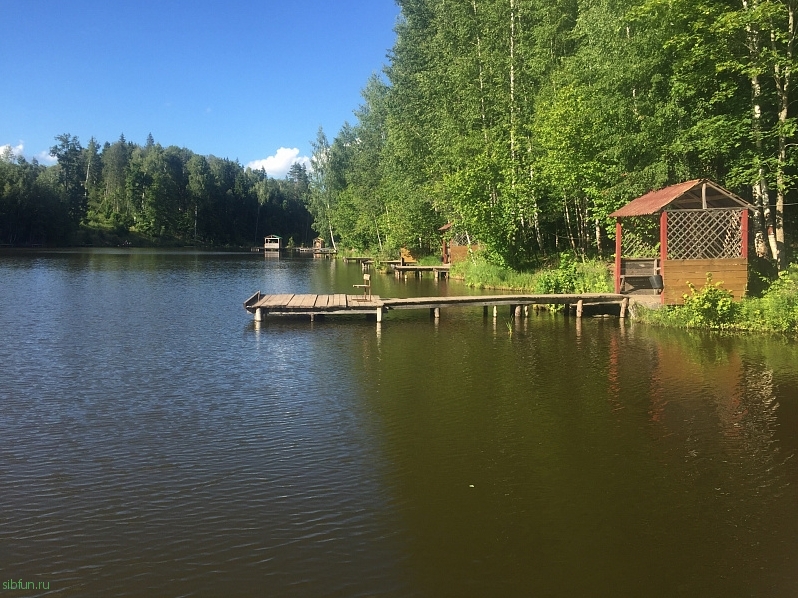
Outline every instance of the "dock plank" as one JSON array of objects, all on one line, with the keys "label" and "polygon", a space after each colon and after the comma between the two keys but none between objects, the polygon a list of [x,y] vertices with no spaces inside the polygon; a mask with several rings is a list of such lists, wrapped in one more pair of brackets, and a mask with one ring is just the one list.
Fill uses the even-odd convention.
[{"label": "dock plank", "polygon": [[259,307],[269,309],[279,308],[287,304],[294,296],[293,294],[273,294],[264,296],[256,305],[255,307]]},{"label": "dock plank", "polygon": [[295,309],[302,308],[307,296],[305,295],[294,295],[291,299],[285,306],[286,309]]}]

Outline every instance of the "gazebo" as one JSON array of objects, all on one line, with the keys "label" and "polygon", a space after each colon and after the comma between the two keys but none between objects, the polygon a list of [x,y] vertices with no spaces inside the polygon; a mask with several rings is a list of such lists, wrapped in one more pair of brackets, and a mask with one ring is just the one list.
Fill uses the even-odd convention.
[{"label": "gazebo", "polygon": [[689,291],[688,282],[701,287],[708,273],[738,300],[746,294],[748,271],[748,210],[754,207],[734,194],[706,179],[697,179],[670,186],[641,196],[611,214],[616,221],[615,292],[626,294],[657,294],[662,304],[683,303],[683,295]]},{"label": "gazebo", "polygon": [[442,234],[441,259],[444,264],[464,261],[468,256],[469,251],[476,251],[479,247],[470,237],[465,231],[459,231],[455,230],[454,224],[451,221],[437,230]]}]

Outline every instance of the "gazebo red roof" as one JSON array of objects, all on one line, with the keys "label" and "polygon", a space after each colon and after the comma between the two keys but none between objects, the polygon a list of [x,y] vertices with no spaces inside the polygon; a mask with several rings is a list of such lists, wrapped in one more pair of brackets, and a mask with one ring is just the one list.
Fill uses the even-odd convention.
[{"label": "gazebo red roof", "polygon": [[[752,208],[752,206],[734,194],[705,179],[695,179],[650,192],[633,200],[618,210],[609,215],[613,218],[653,215],[661,212],[667,207],[678,200],[693,203],[697,202],[700,209],[701,195],[701,185],[706,184],[711,195],[707,202],[708,206],[712,202],[712,207],[738,207]],[[690,192],[697,190],[696,195]]]}]

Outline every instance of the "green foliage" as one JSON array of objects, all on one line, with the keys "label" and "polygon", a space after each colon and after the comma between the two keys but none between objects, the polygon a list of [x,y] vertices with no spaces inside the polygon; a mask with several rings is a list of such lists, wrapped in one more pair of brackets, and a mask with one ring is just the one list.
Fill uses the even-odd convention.
[{"label": "green foliage", "polygon": [[252,171],[231,160],[196,155],[188,149],[171,146],[164,148],[150,137],[144,147],[128,142],[122,137],[114,144],[105,143],[101,151],[93,138],[84,149],[76,137],[64,134],[57,137],[51,152],[59,162],[50,168],[16,158],[8,151],[0,157],[0,243],[19,244],[67,244],[90,241],[91,231],[81,228],[86,226],[97,231],[96,239],[103,241],[114,235],[128,237],[134,233],[153,242],[197,243],[242,246],[261,243],[265,234],[277,234],[296,244],[311,244],[310,214],[305,207],[309,176],[303,166],[296,163],[285,180],[273,180],[262,171]]},{"label": "green foliage", "polygon": [[536,277],[534,288],[535,292],[560,294],[565,293],[598,293],[611,292],[612,283],[607,266],[602,262],[590,260],[579,262],[575,260],[571,254],[564,253],[560,255],[557,268],[542,270]]},{"label": "green foliage", "polygon": [[685,327],[690,328],[698,327],[709,328],[728,328],[735,322],[739,308],[739,304],[735,303],[731,292],[721,287],[722,282],[712,283],[712,275],[708,273],[703,287],[699,290],[691,282],[686,283],[692,293],[683,295],[684,303],[680,311],[680,316]]},{"label": "green foliage", "polygon": [[783,333],[798,332],[798,264],[792,264],[788,269],[781,272],[778,278],[763,295],[761,298],[753,298],[745,300],[740,308],[742,317],[740,327],[751,330],[777,332]]},{"label": "green foliage", "polygon": [[694,284],[687,282],[691,294],[683,295],[683,305],[665,307],[655,310],[640,310],[640,319],[646,322],[659,325],[688,328],[729,329],[739,327],[739,317],[741,313],[741,307],[739,303],[734,302],[732,294],[727,290],[722,288],[722,283],[713,283],[711,274],[708,273],[703,287],[699,290]]},{"label": "green foliage", "polygon": [[563,294],[576,292],[577,282],[577,266],[575,261],[567,254],[562,254],[560,257],[558,268],[541,272],[535,282],[534,292],[548,294]]},{"label": "green foliage", "polygon": [[739,302],[733,302],[730,293],[711,281],[711,276],[707,276],[707,282],[701,290],[691,285],[691,295],[685,295],[684,306],[671,306],[656,310],[640,310],[640,320],[653,324],[686,328],[707,328],[793,334],[798,333],[798,265],[794,264],[784,270],[761,297],[745,298]]},{"label": "green foliage", "polygon": [[[450,222],[483,245],[494,263],[518,269],[568,250],[580,256],[611,253],[614,223],[607,216],[628,201],[652,189],[694,178],[710,177],[746,198],[763,177],[776,200],[787,205],[783,218],[771,217],[778,237],[782,220],[790,226],[795,220],[785,196],[794,193],[796,152],[786,151],[797,134],[790,103],[788,79],[793,70],[793,3],[764,0],[746,3],[723,0],[481,0],[473,2],[441,2],[437,0],[398,0],[401,12],[395,44],[385,71],[389,84],[373,77],[363,91],[364,103],[356,112],[357,124],[344,126],[329,149],[319,152],[333,171],[324,188],[329,200],[324,210],[313,210],[319,230],[338,227],[337,234],[360,246],[422,246],[435,244],[437,227]],[[547,289],[569,286],[567,271],[542,283]],[[761,236],[765,213],[762,204],[751,226]]]},{"label": "green foliage", "polygon": [[454,264],[450,271],[452,276],[462,278],[470,286],[481,288],[489,288],[513,290],[545,294],[568,293],[596,293],[611,292],[612,282],[606,263],[600,261],[588,260],[579,263],[570,254],[561,254],[556,267],[543,269],[536,272],[523,272],[497,265],[481,257]]}]

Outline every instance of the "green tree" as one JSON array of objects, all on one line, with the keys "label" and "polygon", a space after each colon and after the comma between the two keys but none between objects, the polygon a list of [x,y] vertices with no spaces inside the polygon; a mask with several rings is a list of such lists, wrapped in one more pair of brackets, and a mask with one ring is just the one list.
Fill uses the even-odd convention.
[{"label": "green tree", "polygon": [[79,142],[78,138],[69,134],[62,134],[55,138],[58,143],[50,148],[50,155],[58,159],[58,178],[67,208],[67,214],[73,224],[77,225],[85,218],[87,211],[88,195],[85,183],[86,162],[82,147]]}]

